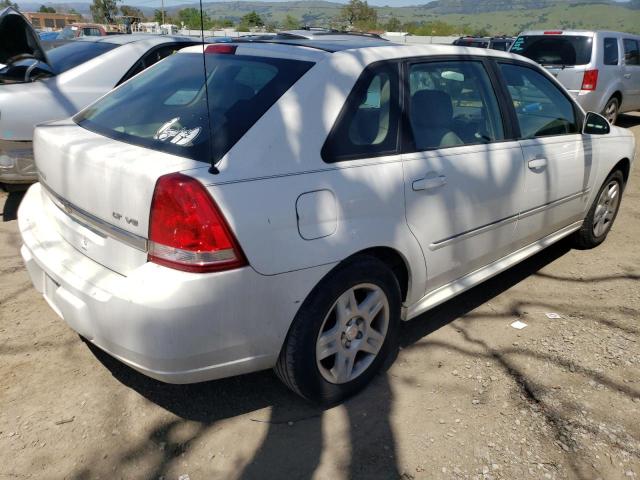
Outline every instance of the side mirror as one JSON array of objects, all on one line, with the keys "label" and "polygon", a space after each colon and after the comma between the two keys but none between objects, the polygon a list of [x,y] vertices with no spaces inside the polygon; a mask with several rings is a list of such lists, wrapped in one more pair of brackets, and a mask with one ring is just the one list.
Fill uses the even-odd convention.
[{"label": "side mirror", "polygon": [[583,128],[583,134],[596,135],[604,135],[610,133],[611,128],[609,122],[606,118],[599,114],[592,112],[588,112],[586,116]]}]

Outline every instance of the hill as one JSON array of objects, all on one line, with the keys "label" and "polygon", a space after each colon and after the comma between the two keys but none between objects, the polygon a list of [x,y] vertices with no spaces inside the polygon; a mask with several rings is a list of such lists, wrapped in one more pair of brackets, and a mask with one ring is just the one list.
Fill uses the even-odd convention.
[{"label": "hill", "polygon": [[[492,34],[516,34],[522,30],[534,28],[573,28],[618,30],[640,34],[640,9],[631,9],[628,3],[603,0],[435,0],[422,5],[407,7],[377,7],[379,22],[383,25],[395,17],[403,23],[445,22],[456,27],[459,33],[483,30]],[[322,0],[262,1],[203,2],[204,9],[213,19],[228,19],[236,23],[246,14],[255,11],[268,23],[277,25],[282,23],[288,14],[296,18],[304,24],[319,26],[328,26],[332,20],[338,16],[344,4]],[[67,8],[72,8],[89,17],[89,3],[74,2],[70,3],[44,2],[63,11]],[[175,16],[180,9],[190,7],[199,9],[199,3],[191,2],[166,8],[169,16]],[[19,2],[23,10],[37,9],[39,2]],[[140,7],[146,16],[152,16],[154,9],[144,5]],[[137,0],[123,0],[121,4],[138,4]]]}]

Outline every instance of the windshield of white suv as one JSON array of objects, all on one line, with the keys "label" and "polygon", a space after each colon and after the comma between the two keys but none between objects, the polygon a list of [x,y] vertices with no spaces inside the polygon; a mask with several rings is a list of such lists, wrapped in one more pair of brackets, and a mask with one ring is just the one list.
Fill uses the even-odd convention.
[{"label": "windshield of white suv", "polygon": [[219,54],[205,54],[207,80],[205,88],[202,53],[180,53],[171,56],[144,71],[77,115],[73,120],[84,128],[117,140],[210,163],[218,161],[289,88],[311,67],[313,63],[287,59]]},{"label": "windshield of white suv", "polygon": [[565,66],[574,66],[585,65],[591,62],[593,38],[589,36],[576,36],[566,35],[551,34],[547,35],[533,35],[522,36],[518,37],[511,48],[511,52],[525,56],[542,65]]},{"label": "windshield of white suv", "polygon": [[56,74],[60,74],[109,51],[121,45],[118,44],[105,42],[73,41],[64,45],[52,49],[47,52],[47,58],[50,66]]}]

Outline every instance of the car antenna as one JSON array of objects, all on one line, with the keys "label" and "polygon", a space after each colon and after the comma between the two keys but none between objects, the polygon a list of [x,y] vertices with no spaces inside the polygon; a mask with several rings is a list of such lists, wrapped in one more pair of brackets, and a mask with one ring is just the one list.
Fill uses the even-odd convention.
[{"label": "car antenna", "polygon": [[204,33],[204,17],[202,0],[199,0],[200,8],[201,38],[203,65],[203,75],[205,91],[206,112],[209,138],[209,146],[210,166],[208,170],[209,173],[216,175],[220,173],[219,169],[217,168],[213,159],[212,149],[213,147],[212,128],[210,114],[209,100],[208,89],[207,74]]}]

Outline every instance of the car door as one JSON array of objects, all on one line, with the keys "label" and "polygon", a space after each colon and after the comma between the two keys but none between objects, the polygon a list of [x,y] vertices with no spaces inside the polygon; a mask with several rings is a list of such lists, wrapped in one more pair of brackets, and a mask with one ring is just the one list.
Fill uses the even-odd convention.
[{"label": "car door", "polygon": [[502,61],[498,65],[515,110],[524,160],[524,192],[517,229],[518,240],[521,245],[529,244],[583,218],[590,187],[592,158],[592,147],[590,139],[581,135],[582,113],[562,88],[537,66],[523,63]]},{"label": "car door", "polygon": [[625,104],[625,110],[631,110],[640,109],[640,40],[625,38],[623,41],[625,64],[623,70],[623,84],[624,88],[623,95],[623,99],[628,99],[628,102],[623,100]]},{"label": "car door", "polygon": [[503,121],[501,111],[506,105],[496,94],[496,86],[489,72],[490,63],[469,57],[408,62],[405,67],[405,144],[403,150],[405,186],[406,218],[411,230],[421,245],[426,259],[429,291],[447,284],[508,254],[513,248],[515,228],[523,185],[523,164],[520,146],[512,137],[509,122]]}]

